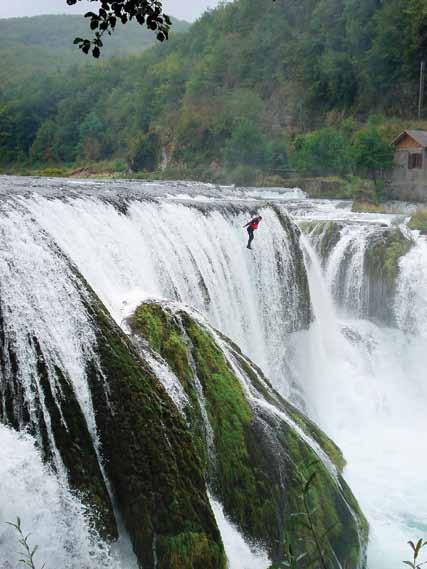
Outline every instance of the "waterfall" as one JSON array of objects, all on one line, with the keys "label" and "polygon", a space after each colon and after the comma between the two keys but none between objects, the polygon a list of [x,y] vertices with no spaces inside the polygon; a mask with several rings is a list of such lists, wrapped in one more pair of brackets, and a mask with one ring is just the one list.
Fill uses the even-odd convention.
[{"label": "waterfall", "polygon": [[427,278],[427,243],[426,239],[422,237],[418,237],[415,247],[401,260],[400,267],[400,277],[398,283],[398,289],[395,306],[396,317],[399,328],[416,338],[420,336],[427,340],[427,290],[426,286]]},{"label": "waterfall", "polygon": [[[66,259],[46,233],[27,212],[18,206],[7,205],[1,209],[0,244],[0,314],[2,321],[5,353],[13,353],[13,361],[9,358],[8,366],[3,371],[3,389],[8,390],[15,401],[15,416],[8,416],[8,409],[4,407],[1,415],[13,423],[22,423],[23,415],[28,414],[29,423],[37,424],[40,420],[38,406],[46,412],[44,391],[39,384],[37,367],[43,357],[56,406],[60,409],[57,398],[62,389],[58,379],[58,369],[70,380],[96,446],[96,428],[90,393],[85,372],[85,362],[93,356],[92,351],[95,337],[84,308],[84,291],[78,288],[74,275]],[[61,471],[61,461],[55,447],[54,437],[49,423],[46,427],[50,446],[55,458],[57,470]],[[17,367],[20,386],[13,385],[11,367]],[[43,412],[46,421],[50,413]]]},{"label": "waterfall", "polygon": [[211,323],[234,340],[272,377],[280,376],[290,348],[283,341],[283,334],[305,326],[308,319],[307,300],[304,296],[304,269],[299,258],[299,250],[286,233],[276,212],[267,206],[259,209],[264,219],[256,237],[252,253],[245,248],[246,234],[242,227],[250,215],[247,208],[240,210],[233,206],[196,207],[191,205],[168,201],[157,203],[135,200],[127,204],[126,216],[111,204],[91,198],[67,200],[36,197],[20,201],[74,262],[119,323],[143,300],[152,297],[181,301],[207,314]]},{"label": "waterfall", "polygon": [[[61,557],[68,544],[53,528],[75,527],[74,543],[82,543],[82,557],[76,560],[86,568],[84,553],[94,547],[81,504],[72,500],[50,425],[40,425],[40,408],[45,404],[36,374],[41,352],[53,393],[61,391],[58,370],[68,379],[85,417],[95,448],[97,435],[85,368],[87,362],[94,359],[94,332],[85,310],[85,292],[78,286],[74,265],[108,308],[118,324],[125,328],[125,319],[139,303],[150,298],[178,301],[199,310],[216,329],[230,337],[264,372],[279,392],[304,409],[342,448],[348,464],[344,473],[371,523],[371,543],[368,560],[369,569],[389,568],[404,558],[406,541],[425,533],[426,496],[424,474],[427,464],[421,449],[426,433],[425,404],[427,399],[423,358],[427,336],[427,242],[417,235],[414,247],[400,259],[395,298],[387,297],[395,326],[370,316],[366,275],[366,255],[376,238],[388,230],[377,223],[384,218],[351,217],[328,202],[304,201],[300,192],[271,191],[268,197],[275,205],[267,204],[262,191],[235,190],[199,185],[147,184],[1,179],[0,187],[0,342],[6,360],[0,371],[2,383],[0,417],[18,427],[31,422],[40,448],[47,445],[42,433],[46,432],[57,474],[46,470],[31,438],[0,427],[0,505],[11,495],[10,509],[0,511],[2,520],[20,515],[34,534],[36,509],[45,517],[46,539],[38,532],[34,536],[42,551],[46,546],[57,566],[74,568]],[[323,220],[339,218],[340,231],[326,258],[321,258],[314,235],[301,236],[285,213],[303,211],[304,220],[314,219],[317,211]],[[185,396],[164,362],[147,355],[148,362],[180,407],[185,406]],[[246,233],[242,227],[255,212],[264,216],[250,252],[245,247]],[[93,559],[105,559],[104,567],[116,567],[101,539]],[[7,486],[5,477],[21,470],[31,470],[17,479],[16,490]],[[9,380],[15,367],[19,370],[19,386]],[[6,535],[4,527],[0,532],[0,562]],[[58,504],[72,504],[62,515]],[[213,506],[218,519],[222,519],[220,506]],[[33,489],[45,481],[40,496]],[[15,401],[13,412],[5,400]],[[253,566],[262,568],[258,558]]]},{"label": "waterfall", "polygon": [[210,502],[219,528],[220,528],[222,537],[229,562],[231,568],[254,569],[265,569],[270,566],[270,561],[268,557],[262,550],[258,549],[250,548],[237,529],[226,517],[221,504],[210,495]]},{"label": "waterfall", "polygon": [[[352,295],[348,296],[347,313],[338,312],[335,297],[335,280],[330,276],[340,270],[331,271],[329,263],[323,272],[320,260],[310,242],[304,237],[303,242],[305,251],[315,320],[309,333],[307,368],[301,372],[311,414],[343,450],[348,463],[345,473],[348,481],[358,497],[371,525],[371,542],[368,557],[369,569],[390,567],[406,555],[406,541],[425,533],[425,513],[427,501],[424,485],[424,474],[427,464],[425,456],[419,449],[419,437],[426,436],[425,404],[427,393],[422,355],[426,346],[425,325],[426,307],[425,286],[427,282],[425,265],[427,246],[424,238],[401,260],[395,307],[400,328],[389,328],[355,317],[353,312]],[[352,228],[342,233],[343,243],[337,244],[330,257],[335,268],[349,263],[346,253],[350,234],[352,240],[357,232]],[[360,249],[366,246],[367,236],[359,234],[363,244],[353,249],[354,256],[358,258]],[[412,334],[407,334],[408,326]]]},{"label": "waterfall", "polygon": [[[87,376],[87,363],[97,359],[94,352],[95,336],[85,305],[87,295],[73,269],[73,262],[105,303],[120,325],[125,326],[124,319],[136,305],[148,297],[169,298],[185,302],[207,313],[213,323],[254,352],[266,368],[278,353],[285,359],[286,346],[282,343],[283,331],[290,333],[304,323],[309,311],[301,286],[297,286],[293,275],[303,267],[301,253],[294,245],[297,234],[275,210],[266,207],[263,213],[273,229],[267,234],[259,233],[258,244],[269,252],[266,256],[252,256],[244,247],[246,235],[242,227],[250,214],[249,206],[196,207],[192,204],[135,199],[123,204],[118,200],[96,199],[92,197],[45,196],[43,192],[27,195],[11,193],[1,204],[0,247],[1,252],[0,265],[1,338],[5,364],[2,370],[2,419],[22,428],[28,422],[39,439],[38,444],[54,455],[55,468],[62,493],[69,492],[66,467],[56,445],[52,425],[42,423],[51,416],[44,400],[45,387],[39,384],[39,366],[42,361],[57,411],[62,412],[59,398],[62,388],[61,377],[66,378],[84,414],[95,448],[99,445]],[[184,402],[179,388],[162,362],[150,357],[148,363],[179,404]],[[259,557],[247,547],[247,569],[259,566]],[[61,555],[64,543],[57,541],[52,559]],[[267,332],[272,325],[277,335],[266,342]],[[9,515],[20,515],[18,501]],[[231,569],[237,568],[238,560],[234,557]],[[66,420],[62,415],[59,420],[66,425]],[[16,367],[19,381],[15,383]]]},{"label": "waterfall", "polygon": [[29,543],[32,548],[38,545],[39,549],[35,557],[36,566],[41,567],[46,561],[46,567],[66,569],[98,569],[102,567],[108,569],[129,569],[133,566],[129,558],[123,566],[116,558],[115,554],[100,538],[88,521],[86,508],[69,490],[58,477],[43,464],[40,454],[36,448],[34,439],[27,434],[19,433],[0,425],[0,447],[1,451],[0,470],[0,566],[5,569],[16,568],[22,550],[19,545],[17,532],[4,522],[15,522],[19,514],[25,536],[30,532]]}]

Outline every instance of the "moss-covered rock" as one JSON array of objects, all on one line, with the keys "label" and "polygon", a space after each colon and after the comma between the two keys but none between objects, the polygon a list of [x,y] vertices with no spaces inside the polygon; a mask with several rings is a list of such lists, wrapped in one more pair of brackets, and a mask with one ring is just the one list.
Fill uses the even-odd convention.
[{"label": "moss-covered rock", "polygon": [[311,221],[309,222],[304,222],[300,224],[301,229],[305,234],[309,235],[311,240],[317,251],[323,264],[325,264],[330,254],[339,241],[341,236],[342,224],[335,221]]},{"label": "moss-covered rock", "polygon": [[87,505],[92,523],[102,537],[108,540],[117,538],[117,528],[112,505],[98,460],[92,437],[88,429],[86,419],[79,404],[70,380],[58,366],[48,367],[46,355],[37,337],[28,338],[29,344],[37,356],[36,368],[38,381],[33,380],[32,391],[34,398],[31,411],[21,383],[21,372],[13,343],[4,331],[4,322],[0,309],[0,368],[2,405],[0,405],[0,421],[17,429],[26,428],[33,434],[38,441],[45,461],[51,463],[54,468],[57,463],[53,456],[58,453],[67,473],[69,485]]},{"label": "moss-covered rock", "polygon": [[359,213],[380,213],[382,214],[387,213],[385,206],[382,204],[374,203],[367,201],[362,201],[354,200],[352,207],[352,212]]},{"label": "moss-covered rock", "polygon": [[[184,421],[158,380],[138,355],[134,347],[115,324],[99,302],[93,301],[89,307],[97,333],[98,363],[94,362],[88,371],[106,471],[111,482],[121,515],[128,530],[138,557],[144,567],[158,567],[162,569],[224,568],[226,563],[222,542],[207,496],[203,464],[195,451],[192,437]],[[170,343],[168,353],[179,361],[178,346]],[[159,330],[152,319],[153,337],[160,343]]]},{"label": "moss-covered rock", "polygon": [[[89,384],[97,431],[97,441],[90,433],[86,419],[70,380],[59,367],[53,366],[37,337],[28,338],[29,344],[37,356],[31,413],[20,380],[20,372],[14,352],[3,327],[3,320],[0,313],[0,365],[2,405],[0,409],[0,420],[17,428],[28,426],[40,442],[46,460],[55,465],[54,455],[58,453],[68,475],[71,488],[76,491],[86,504],[96,527],[105,539],[114,540],[117,536],[116,521],[103,473],[105,472],[116,507],[129,534],[141,565],[148,569],[226,569],[226,559],[221,538],[207,494],[204,463],[194,445],[193,435],[156,376],[141,358],[128,338],[116,324],[81,276],[75,270],[75,278],[96,336],[93,355],[86,361],[86,374]],[[179,345],[171,337],[168,349],[179,367]]]},{"label": "moss-covered rock", "polygon": [[365,259],[365,268],[368,290],[367,301],[367,312],[370,317],[390,324],[394,324],[394,316],[393,311],[389,309],[393,304],[399,267],[399,262],[402,256],[406,254],[414,243],[406,236],[402,232],[399,228],[389,228],[378,233],[372,237],[366,250]]},{"label": "moss-covered rock", "polygon": [[408,224],[408,227],[411,229],[420,231],[422,235],[427,235],[427,209],[422,209],[417,211],[412,215]]},{"label": "moss-covered rock", "polygon": [[[319,507],[313,518],[316,531],[320,536],[330,528],[323,540],[330,559],[336,554],[343,566],[356,569],[363,558],[363,549],[367,539],[367,524],[355,500],[341,476],[344,460],[339,449],[321,430],[275,392],[259,370],[240,351],[236,346],[181,310],[163,307],[155,302],[139,306],[129,323],[136,338],[143,336],[164,357],[176,374],[191,400],[201,400],[194,395],[199,382],[203,390],[203,399],[214,438],[214,455],[210,457],[207,448],[200,459],[205,462],[210,489],[222,503],[227,515],[249,539],[264,544],[273,562],[278,562],[284,559],[283,541],[289,531],[299,536],[298,549],[314,555],[311,543],[312,537],[301,526],[295,527],[295,515],[303,509],[302,492],[305,482],[311,474],[312,464],[316,462],[317,477],[308,497],[311,507]],[[170,350],[171,342],[179,346],[178,351]],[[308,561],[301,561],[301,567],[312,567]],[[201,438],[196,429],[195,437]]]},{"label": "moss-covered rock", "polygon": [[[388,227],[384,228],[378,225],[374,232],[370,229],[365,251],[363,280],[364,278],[363,299],[361,310],[364,317],[390,325],[394,325],[393,305],[400,260],[409,250],[413,244],[412,240],[397,227]],[[310,239],[319,256],[324,267],[326,267],[332,252],[340,240],[344,225],[334,221],[314,221],[300,223],[301,229]],[[337,303],[343,305],[346,300],[344,293],[346,283],[350,277],[351,262],[353,253],[347,244],[347,249],[343,252],[334,288],[335,299]],[[350,241],[350,246],[354,245]]]}]

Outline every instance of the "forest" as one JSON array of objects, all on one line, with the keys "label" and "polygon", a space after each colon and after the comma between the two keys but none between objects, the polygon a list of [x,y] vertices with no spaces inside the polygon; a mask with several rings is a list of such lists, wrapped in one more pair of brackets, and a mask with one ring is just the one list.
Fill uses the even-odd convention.
[{"label": "forest", "polygon": [[[0,161],[4,172],[14,167],[75,166],[106,162],[116,171],[150,173],[168,176],[189,176],[196,179],[249,183],[260,176],[369,176],[374,178],[391,164],[391,140],[402,128],[427,125],[416,120],[419,67],[427,46],[427,4],[421,0],[237,0],[208,11],[184,33],[173,33],[170,40],[136,55],[120,55],[125,35],[135,47],[137,30],[122,30],[122,43],[115,38],[120,57],[105,57],[94,65],[71,45],[74,35],[70,31],[69,64],[58,65],[54,56],[68,49],[63,42],[60,47],[45,46],[50,56],[39,56],[47,65],[30,76],[20,74],[19,55],[19,40],[9,46],[2,35],[0,53],[8,48],[16,57],[17,79],[0,91]],[[147,42],[146,32],[141,32],[141,42]]]}]

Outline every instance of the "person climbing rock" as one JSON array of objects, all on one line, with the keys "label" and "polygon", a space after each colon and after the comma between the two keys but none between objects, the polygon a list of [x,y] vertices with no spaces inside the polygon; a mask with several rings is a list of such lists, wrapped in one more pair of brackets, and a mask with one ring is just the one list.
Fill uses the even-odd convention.
[{"label": "person climbing rock", "polygon": [[249,238],[247,246],[248,249],[252,249],[251,244],[254,238],[254,231],[257,229],[262,218],[261,216],[258,216],[254,218],[249,222],[242,227],[247,228]]}]

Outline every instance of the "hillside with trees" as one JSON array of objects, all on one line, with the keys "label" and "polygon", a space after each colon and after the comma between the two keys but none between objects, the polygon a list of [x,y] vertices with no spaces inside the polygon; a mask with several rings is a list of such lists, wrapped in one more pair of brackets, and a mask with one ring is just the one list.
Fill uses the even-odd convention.
[{"label": "hillside with trees", "polygon": [[[31,81],[36,75],[62,72],[72,65],[80,66],[95,63],[89,58],[82,57],[81,52],[72,44],[75,38],[87,34],[88,21],[79,15],[47,15],[33,17],[0,19],[0,92],[7,93],[27,80]],[[106,58],[140,54],[155,43],[155,38],[151,32],[141,27],[135,22],[131,22],[126,27],[118,26],[105,45],[102,57]],[[186,22],[174,19],[173,24],[174,33],[186,31],[190,25]],[[67,10],[66,4],[63,12]],[[26,87],[31,89],[31,84]]]},{"label": "hillside with trees", "polygon": [[[427,52],[427,5],[421,0],[237,0],[209,11],[185,33],[172,36],[169,41],[149,49],[139,56],[108,60],[94,66],[76,67],[34,80],[29,91],[26,84],[15,90],[12,98],[3,95],[0,105],[0,160],[5,164],[17,161],[33,165],[75,165],[114,160],[118,169],[151,172],[165,168],[164,174],[222,181],[250,182],[258,174],[283,177],[293,173],[304,175],[377,175],[390,163],[389,141],[402,127],[427,125],[414,122],[416,116],[419,64]],[[367,141],[371,150],[366,158]]]}]

